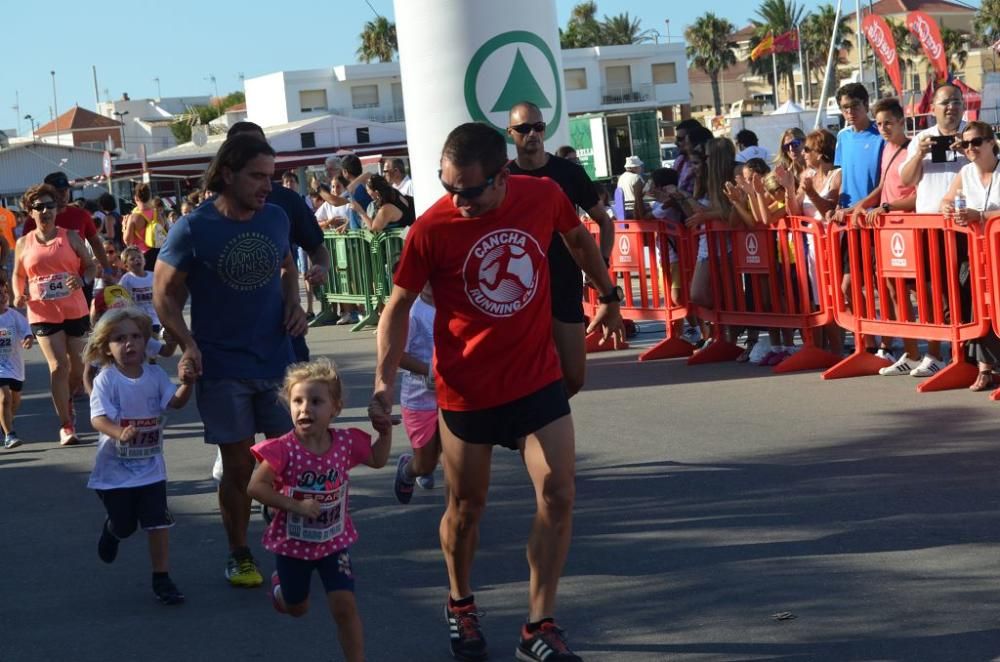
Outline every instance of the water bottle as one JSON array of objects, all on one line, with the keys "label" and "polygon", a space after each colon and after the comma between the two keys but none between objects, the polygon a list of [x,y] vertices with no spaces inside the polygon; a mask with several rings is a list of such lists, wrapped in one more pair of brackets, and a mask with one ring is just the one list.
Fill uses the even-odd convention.
[{"label": "water bottle", "polygon": [[962,190],[958,190],[954,196],[953,205],[953,220],[958,223],[962,223],[965,218],[967,207],[967,201]]}]

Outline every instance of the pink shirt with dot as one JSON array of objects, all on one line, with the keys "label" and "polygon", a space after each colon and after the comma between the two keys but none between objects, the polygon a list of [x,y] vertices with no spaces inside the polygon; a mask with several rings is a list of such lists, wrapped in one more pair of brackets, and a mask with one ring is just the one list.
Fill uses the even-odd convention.
[{"label": "pink shirt with dot", "polygon": [[[340,429],[330,428],[331,446],[325,454],[317,455],[301,445],[293,430],[279,438],[266,440],[252,447],[251,451],[258,461],[265,461],[276,471],[275,490],[287,494],[287,487],[298,487],[311,490],[333,489],[348,481],[348,470],[368,460],[371,454],[371,435],[357,428]],[[318,543],[288,539],[286,535],[286,511],[276,511],[275,517],[265,531],[262,541],[264,548],[274,553],[305,560],[319,559],[352,545],[358,537],[349,513],[349,496],[345,510],[345,520],[343,532],[327,542]]]}]

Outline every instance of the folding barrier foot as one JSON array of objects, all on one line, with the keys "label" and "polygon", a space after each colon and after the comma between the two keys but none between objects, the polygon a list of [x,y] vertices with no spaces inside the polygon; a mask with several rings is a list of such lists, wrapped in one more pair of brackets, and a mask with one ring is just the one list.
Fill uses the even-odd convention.
[{"label": "folding barrier foot", "polygon": [[629,349],[629,343],[625,341],[619,342],[613,337],[601,344],[602,335],[600,331],[594,331],[586,336],[585,343],[586,353],[592,353],[616,350]]},{"label": "folding barrier foot", "polygon": [[937,373],[921,382],[917,387],[917,391],[922,393],[967,387],[974,383],[978,375],[977,367],[959,358]]},{"label": "folding barrier foot", "polygon": [[724,340],[716,340],[706,348],[690,356],[687,361],[687,365],[696,365],[717,362],[733,361],[743,353],[743,348]]},{"label": "folding barrier foot", "polygon": [[814,346],[805,346],[797,352],[783,361],[773,368],[773,373],[784,373],[798,371],[824,369],[830,368],[840,361],[840,357],[833,353],[818,348]]},{"label": "folding barrier foot", "polygon": [[665,359],[691,356],[694,352],[694,346],[690,343],[680,338],[672,337],[661,341],[651,348],[639,355],[638,360],[641,361]]},{"label": "folding barrier foot", "polygon": [[827,370],[822,375],[823,380],[877,375],[880,368],[891,366],[892,362],[879,358],[863,349],[859,352],[855,352]]},{"label": "folding barrier foot", "polygon": [[1000,388],[998,388],[991,393],[990,398],[991,400],[995,401],[1000,400]]}]

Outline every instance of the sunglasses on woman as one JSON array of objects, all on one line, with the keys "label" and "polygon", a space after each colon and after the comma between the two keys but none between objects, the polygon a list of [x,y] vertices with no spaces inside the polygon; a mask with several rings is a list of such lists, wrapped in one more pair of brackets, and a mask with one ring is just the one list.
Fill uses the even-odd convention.
[{"label": "sunglasses on woman", "polygon": [[34,204],[30,207],[33,211],[37,212],[41,212],[47,210],[53,210],[57,208],[57,204],[54,202],[49,202],[45,203],[39,202]]},{"label": "sunglasses on woman", "polygon": [[782,145],[782,149],[785,151],[789,151],[793,149],[798,149],[802,147],[804,141],[798,140],[794,140],[789,142]]},{"label": "sunglasses on woman", "polygon": [[978,148],[982,146],[988,139],[980,136],[969,140],[962,140],[957,142],[957,144],[962,150],[966,150],[970,147],[974,147]]}]

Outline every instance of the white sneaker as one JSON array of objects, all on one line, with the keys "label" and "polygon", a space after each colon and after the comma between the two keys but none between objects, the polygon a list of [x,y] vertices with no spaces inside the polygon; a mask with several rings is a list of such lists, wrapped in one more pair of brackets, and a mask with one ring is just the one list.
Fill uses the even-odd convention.
[{"label": "white sneaker", "polygon": [[692,344],[697,344],[702,338],[700,330],[696,326],[686,325],[682,333],[682,338]]},{"label": "white sneaker", "polygon": [[[900,376],[911,375],[913,371],[917,369],[918,364],[913,360],[904,352],[901,357],[890,366],[879,369],[879,375],[886,376]],[[890,355],[884,358],[892,360]]]},{"label": "white sneaker", "polygon": [[[878,358],[892,362],[894,360],[892,356],[887,349],[879,348],[874,355]],[[906,356],[904,352],[904,357]]]},{"label": "white sneaker", "polygon": [[355,321],[350,313],[346,313],[341,315],[335,323],[335,325],[348,325],[354,323]]},{"label": "white sneaker", "polygon": [[921,378],[928,377],[933,375],[945,367],[947,364],[929,355],[925,355],[917,367],[910,372],[910,376]]},{"label": "white sneaker", "polygon": [[750,352],[749,362],[756,365],[760,365],[761,361],[772,351],[772,347],[768,337],[764,336],[759,339]]},{"label": "white sneaker", "polygon": [[213,467],[212,472],[212,476],[217,483],[221,483],[223,475],[223,464],[221,454],[221,450],[217,450],[217,455]]}]

